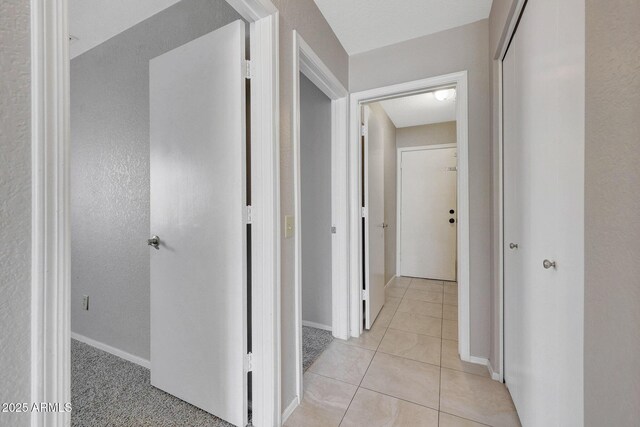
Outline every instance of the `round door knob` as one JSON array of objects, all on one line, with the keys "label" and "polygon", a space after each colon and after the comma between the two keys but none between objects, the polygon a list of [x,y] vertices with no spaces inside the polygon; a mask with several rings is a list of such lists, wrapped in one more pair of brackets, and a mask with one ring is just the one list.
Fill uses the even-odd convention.
[{"label": "round door knob", "polygon": [[156,234],[149,239],[148,238],[147,243],[148,245],[153,247],[158,250],[159,248],[160,240],[158,236]]},{"label": "round door knob", "polygon": [[543,262],[543,266],[545,269],[549,269],[553,267],[555,270],[556,266],[556,262],[555,261],[551,261],[547,259],[546,258]]},{"label": "round door knob", "polygon": [[449,223],[453,224],[454,222],[455,224],[455,219],[454,218],[450,218],[449,221]]},{"label": "round door knob", "polygon": [[452,209],[450,210],[449,211],[450,214],[454,214],[456,212]]}]

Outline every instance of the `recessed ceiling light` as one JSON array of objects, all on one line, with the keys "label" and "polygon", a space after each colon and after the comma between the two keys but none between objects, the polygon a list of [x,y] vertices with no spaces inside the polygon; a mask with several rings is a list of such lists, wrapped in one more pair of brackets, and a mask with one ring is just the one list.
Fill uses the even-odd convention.
[{"label": "recessed ceiling light", "polygon": [[454,89],[441,89],[443,90],[438,90],[434,92],[434,96],[436,100],[441,101],[443,101],[451,99],[455,99],[456,94],[456,90]]}]

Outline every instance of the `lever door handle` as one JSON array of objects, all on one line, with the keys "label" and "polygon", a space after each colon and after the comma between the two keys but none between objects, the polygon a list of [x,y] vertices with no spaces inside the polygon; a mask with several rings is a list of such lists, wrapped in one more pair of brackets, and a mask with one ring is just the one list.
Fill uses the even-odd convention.
[{"label": "lever door handle", "polygon": [[545,269],[549,269],[552,268],[556,269],[556,263],[555,261],[551,261],[547,259],[546,258],[543,262],[543,266]]},{"label": "lever door handle", "polygon": [[510,243],[509,246],[510,249],[518,249],[518,244],[514,243]]},{"label": "lever door handle", "polygon": [[159,238],[156,234],[149,239],[147,240],[147,244],[150,246],[154,247],[157,250],[159,250],[160,239]]}]

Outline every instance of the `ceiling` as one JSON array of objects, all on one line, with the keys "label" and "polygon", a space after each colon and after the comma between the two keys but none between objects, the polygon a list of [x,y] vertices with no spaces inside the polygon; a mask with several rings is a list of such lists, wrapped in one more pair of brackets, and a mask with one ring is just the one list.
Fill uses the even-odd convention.
[{"label": "ceiling", "polygon": [[71,59],[89,50],[125,30],[178,2],[178,0],[69,0],[69,27],[70,35],[74,37],[70,45],[70,53]]},{"label": "ceiling", "polygon": [[380,104],[394,124],[396,128],[400,128],[452,121],[456,121],[455,97],[442,101],[436,99],[433,92],[420,94],[404,97],[381,101]]},{"label": "ceiling", "polygon": [[445,30],[488,18],[493,0],[314,0],[349,55],[355,54]]}]

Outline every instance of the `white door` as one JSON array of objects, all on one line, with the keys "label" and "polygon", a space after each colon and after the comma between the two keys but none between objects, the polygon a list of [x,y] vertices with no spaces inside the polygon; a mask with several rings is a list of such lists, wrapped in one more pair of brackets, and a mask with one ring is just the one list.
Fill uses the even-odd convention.
[{"label": "white door", "polygon": [[[504,155],[504,336],[505,379],[524,426],[583,426],[583,381],[584,155],[584,2],[576,1],[539,0],[528,2],[503,63]],[[542,264],[544,260],[556,263],[556,267]]]},{"label": "white door", "polygon": [[385,232],[384,215],[384,148],[382,139],[376,136],[371,137],[369,127],[370,107],[364,106],[364,159],[365,207],[366,211],[365,220],[365,286],[368,296],[365,302],[365,325],[367,329],[371,328],[384,303],[385,297],[385,241],[384,236]]},{"label": "white door", "polygon": [[436,148],[407,151],[400,151],[400,192],[399,197],[400,211],[399,226],[400,254],[400,275],[405,276],[452,281],[456,280],[457,189],[457,160],[455,148]]},{"label": "white door", "polygon": [[151,171],[151,234],[159,236],[159,250],[151,250],[151,384],[237,426],[247,424],[247,383],[244,362],[247,351],[247,244],[244,218],[245,206],[245,81],[243,73],[245,39],[243,22],[237,21],[151,60],[150,65]]}]

